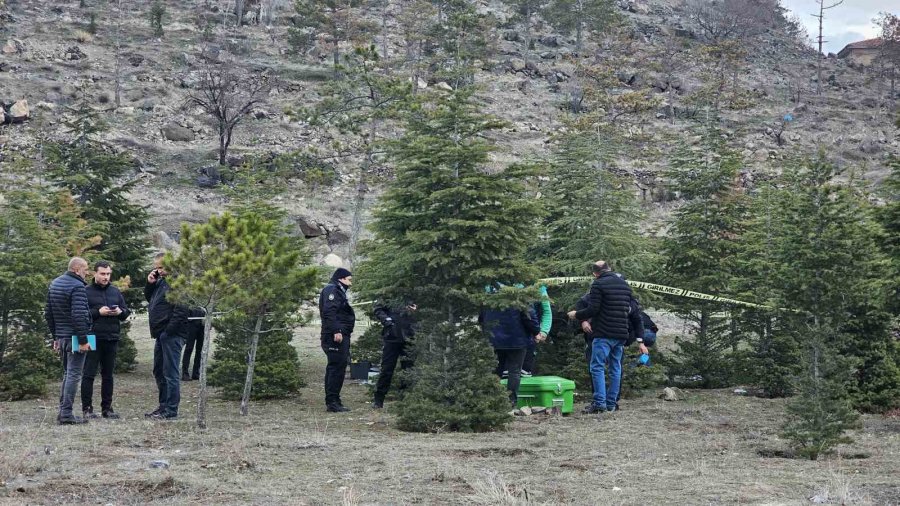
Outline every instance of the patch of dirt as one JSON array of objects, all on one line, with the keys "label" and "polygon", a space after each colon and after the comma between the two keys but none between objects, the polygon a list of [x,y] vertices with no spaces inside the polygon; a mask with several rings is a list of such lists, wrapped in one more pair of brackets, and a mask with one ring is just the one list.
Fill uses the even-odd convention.
[{"label": "patch of dirt", "polygon": [[516,457],[524,455],[529,455],[535,453],[531,450],[518,448],[481,448],[477,449],[465,449],[453,450],[450,452],[461,457],[473,457],[490,458],[499,456],[500,457]]}]

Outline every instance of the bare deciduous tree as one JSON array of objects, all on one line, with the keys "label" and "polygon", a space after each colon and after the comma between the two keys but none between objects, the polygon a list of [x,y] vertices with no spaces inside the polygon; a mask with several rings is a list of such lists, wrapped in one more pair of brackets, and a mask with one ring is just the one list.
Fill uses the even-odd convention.
[{"label": "bare deciduous tree", "polygon": [[694,21],[699,29],[701,37],[708,42],[719,43],[728,40],[743,40],[749,37],[755,37],[773,26],[778,18],[779,5],[777,0],[690,0],[687,6],[688,14]]},{"label": "bare deciduous tree", "polygon": [[114,56],[115,60],[114,71],[114,102],[116,110],[121,106],[121,75],[122,71],[121,56],[121,45],[122,5],[122,0],[116,0],[116,18],[114,34]]},{"label": "bare deciduous tree", "polygon": [[227,153],[232,141],[233,131],[245,118],[254,106],[262,102],[274,85],[274,79],[264,73],[242,75],[229,63],[216,64],[207,62],[200,81],[194,89],[189,92],[186,105],[199,107],[210,117],[216,126],[219,139],[219,164],[226,164]]},{"label": "bare deciduous tree", "polygon": [[825,15],[825,11],[836,7],[842,4],[844,0],[839,0],[826,6],[826,0],[817,0],[818,5],[819,7],[818,14],[812,14],[812,16],[818,19],[818,35],[816,39],[818,44],[817,76],[816,91],[817,95],[821,95],[822,91],[822,63],[825,57],[823,50],[824,38],[823,31],[823,27]]},{"label": "bare deciduous tree", "polygon": [[883,84],[883,80],[887,79],[890,84],[890,100],[896,100],[896,85],[898,70],[900,66],[900,16],[883,11],[874,21],[880,30],[880,42],[878,55],[876,61],[881,79],[879,79],[879,96],[883,95],[881,91]]}]

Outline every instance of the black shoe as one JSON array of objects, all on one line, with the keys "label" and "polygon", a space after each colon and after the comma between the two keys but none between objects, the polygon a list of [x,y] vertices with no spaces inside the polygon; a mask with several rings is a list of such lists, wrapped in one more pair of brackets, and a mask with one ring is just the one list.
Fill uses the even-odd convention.
[{"label": "black shoe", "polygon": [[118,419],[121,417],[111,409],[108,410],[104,410],[102,413],[102,417],[108,419]]},{"label": "black shoe", "polygon": [[592,404],[586,406],[582,411],[583,414],[593,414],[602,413],[606,411],[607,410],[603,407]]},{"label": "black shoe", "polygon": [[177,419],[177,414],[168,414],[164,413],[160,412],[162,413],[157,413],[151,416],[150,419],[155,420],[172,420]]},{"label": "black shoe", "polygon": [[382,409],[384,408],[383,401],[378,400],[374,400],[376,401],[373,401],[372,406],[373,409]]},{"label": "black shoe", "polygon": [[186,382],[191,381],[191,376],[186,373],[183,373],[181,377],[181,381],[185,381]]},{"label": "black shoe", "polygon": [[341,405],[329,405],[325,408],[327,412],[347,412],[351,411],[351,409],[343,406]]},{"label": "black shoe", "polygon": [[157,415],[160,415],[162,412],[162,408],[157,407],[154,411],[147,413],[144,414],[145,418],[152,418]]},{"label": "black shoe", "polygon": [[88,419],[96,419],[100,417],[95,413],[94,413],[92,408],[88,408],[84,410],[83,411],[83,418]]},{"label": "black shoe", "polygon": [[191,376],[191,380],[195,380],[196,381],[200,379],[199,373]]},{"label": "black shoe", "polygon": [[58,423],[61,425],[66,425],[85,424],[89,421],[85,418],[71,416],[63,418],[58,418]]}]

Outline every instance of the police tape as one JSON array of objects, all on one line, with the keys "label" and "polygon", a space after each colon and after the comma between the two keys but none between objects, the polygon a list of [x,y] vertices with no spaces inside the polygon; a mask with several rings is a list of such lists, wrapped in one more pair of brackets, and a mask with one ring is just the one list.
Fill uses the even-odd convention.
[{"label": "police tape", "polygon": [[[794,311],[787,308],[777,308],[770,306],[752,303],[724,297],[692,291],[685,289],[638,281],[626,280],[629,285],[635,288],[643,289],[654,292],[696,299],[714,302],[718,302],[755,308],[768,309],[776,309],[784,311]],[[589,276],[576,276],[572,277],[559,277],[539,279],[538,282],[549,286],[567,284],[576,282],[593,281],[594,278]]]}]

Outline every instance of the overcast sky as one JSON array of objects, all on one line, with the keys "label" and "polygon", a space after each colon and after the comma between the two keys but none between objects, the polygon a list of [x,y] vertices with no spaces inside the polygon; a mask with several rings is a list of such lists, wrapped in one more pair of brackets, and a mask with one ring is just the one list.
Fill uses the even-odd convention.
[{"label": "overcast sky", "polygon": [[[824,52],[838,53],[846,44],[857,41],[877,37],[878,31],[871,21],[881,12],[885,11],[900,15],[900,0],[845,0],[842,4],[832,9],[826,11],[824,25],[825,41]],[[782,5],[797,15],[805,25],[811,38],[818,35],[818,19],[810,15],[817,12],[818,0],[782,0]],[[826,0],[826,6],[835,3],[835,0]]]}]

